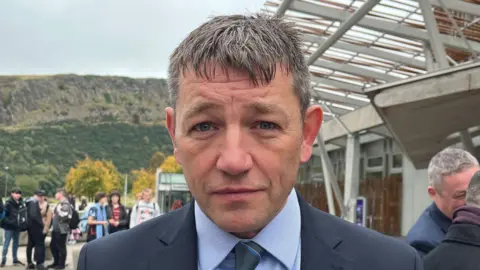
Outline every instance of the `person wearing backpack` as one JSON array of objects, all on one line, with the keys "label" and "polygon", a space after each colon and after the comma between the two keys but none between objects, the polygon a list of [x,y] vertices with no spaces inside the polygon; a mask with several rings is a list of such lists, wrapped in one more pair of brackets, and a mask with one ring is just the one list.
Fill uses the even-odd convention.
[{"label": "person wearing backpack", "polygon": [[[45,225],[42,217],[40,204],[43,200],[44,192],[39,190],[35,192],[33,197],[27,200],[27,206],[29,213],[28,241],[27,248],[27,265],[26,269],[35,269],[44,270],[48,269],[44,266],[45,258],[45,249],[44,236],[43,234]],[[32,258],[32,249],[35,248],[34,258],[35,256],[36,267],[33,263]]]},{"label": "person wearing backpack", "polygon": [[21,265],[25,264],[19,261],[17,255],[19,243],[20,232],[24,230],[28,227],[28,210],[25,203],[22,198],[22,192],[20,188],[13,188],[11,191],[11,197],[5,201],[5,217],[2,222],[2,227],[5,231],[4,242],[3,246],[2,259],[0,267],[6,267],[7,257],[10,241],[13,241],[12,248],[13,266]]},{"label": "person wearing backpack", "polygon": [[66,191],[63,189],[57,189],[55,197],[58,202],[58,204],[54,207],[53,212],[52,238],[51,242],[50,247],[54,261],[53,260],[53,264],[49,265],[48,268],[59,269],[65,269],[65,265],[67,256],[67,246],[66,248],[68,234],[70,231],[70,221],[72,218],[73,213],[73,209],[68,200]]},{"label": "person wearing backpack", "polygon": [[152,200],[153,191],[149,188],[143,189],[142,199],[135,204],[131,211],[130,228],[132,228],[148,220],[156,217],[160,215],[160,210],[158,204]]}]

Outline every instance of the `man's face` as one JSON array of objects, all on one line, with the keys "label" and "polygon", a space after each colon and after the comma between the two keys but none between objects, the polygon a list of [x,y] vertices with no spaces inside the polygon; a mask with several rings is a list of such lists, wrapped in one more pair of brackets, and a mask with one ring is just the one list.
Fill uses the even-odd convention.
[{"label": "man's face", "polygon": [[19,192],[14,192],[10,194],[12,195],[10,196],[12,196],[14,200],[19,200],[22,196],[23,195]]},{"label": "man's face", "polygon": [[60,200],[63,199],[62,196],[63,195],[59,192],[58,191],[55,195],[56,200]]},{"label": "man's face", "polygon": [[229,77],[219,72],[211,82],[198,77],[193,73],[186,72],[181,79],[175,114],[171,108],[167,108],[167,126],[173,142],[175,157],[182,166],[189,188],[203,212],[219,227],[240,237],[249,238],[268,224],[283,207],[295,183],[300,163],[308,161],[311,155],[312,146],[322,121],[322,112],[319,106],[310,107],[303,121],[301,116],[299,102],[292,89],[293,79],[278,67],[275,79],[269,85],[254,87],[247,76],[230,70]]},{"label": "man's face", "polygon": [[142,197],[145,202],[150,202],[152,198],[152,192],[145,192]]},{"label": "man's face", "polygon": [[465,197],[467,188],[472,177],[480,168],[475,166],[465,169],[459,173],[443,177],[443,180],[440,192],[435,191],[433,188],[429,187],[429,193],[439,209],[448,217],[452,220],[454,211],[461,206],[465,205]]}]

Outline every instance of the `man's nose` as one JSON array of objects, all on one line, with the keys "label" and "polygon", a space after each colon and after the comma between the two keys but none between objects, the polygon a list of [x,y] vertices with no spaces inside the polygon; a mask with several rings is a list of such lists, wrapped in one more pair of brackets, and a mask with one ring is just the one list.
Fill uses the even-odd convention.
[{"label": "man's nose", "polygon": [[242,134],[242,129],[239,127],[227,127],[226,131],[223,138],[223,142],[220,147],[223,147],[220,151],[220,155],[216,165],[218,169],[230,175],[239,175],[245,173],[252,168],[253,162],[251,157],[246,148],[246,134]]}]

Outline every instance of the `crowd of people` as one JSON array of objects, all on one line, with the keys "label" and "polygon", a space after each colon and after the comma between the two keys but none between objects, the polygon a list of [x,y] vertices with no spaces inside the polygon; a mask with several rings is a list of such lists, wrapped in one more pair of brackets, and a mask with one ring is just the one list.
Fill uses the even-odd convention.
[{"label": "crowd of people", "polygon": [[[54,206],[50,206],[43,190],[36,191],[32,197],[26,199],[22,197],[22,190],[18,188],[12,188],[10,197],[6,199],[5,204],[0,199],[1,225],[5,232],[2,255],[1,268],[6,266],[9,247],[12,241],[12,262],[14,266],[26,266],[26,269],[65,269],[67,254],[67,243],[74,243],[85,234],[86,241],[89,242],[113,233],[131,228],[160,215],[160,209],[157,203],[153,201],[153,191],[147,188],[136,195],[137,200],[133,207],[129,209],[121,203],[121,193],[113,190],[109,195],[101,191],[95,195],[95,203],[89,207],[84,199],[79,208],[85,213],[80,217],[76,209],[74,196],[69,196],[64,189],[58,189],[54,198],[59,202]],[[20,234],[23,230],[27,232],[28,240],[26,251],[27,263],[20,261],[17,256],[20,239]],[[45,239],[51,231],[51,241],[49,246],[54,261],[49,265],[45,267]],[[173,202],[171,210],[181,208],[183,204],[180,200]]]}]

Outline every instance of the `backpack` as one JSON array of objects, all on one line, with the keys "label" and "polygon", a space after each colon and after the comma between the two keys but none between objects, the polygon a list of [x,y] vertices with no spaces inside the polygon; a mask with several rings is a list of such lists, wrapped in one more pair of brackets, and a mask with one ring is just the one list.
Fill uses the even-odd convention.
[{"label": "backpack", "polygon": [[[80,218],[79,221],[80,221],[78,226],[81,232],[83,233],[87,233],[88,229],[88,219],[90,208],[95,206],[89,206],[91,207],[86,207],[84,212]],[[72,218],[73,220],[73,215]]]},{"label": "backpack", "polygon": [[70,219],[69,226],[71,230],[77,229],[80,222],[79,213],[74,209],[72,209],[72,218]]},{"label": "backpack", "polygon": [[17,215],[17,224],[20,231],[25,231],[28,229],[29,225],[29,211],[27,206],[23,200],[19,207]]}]

